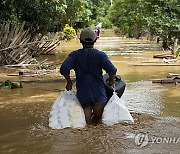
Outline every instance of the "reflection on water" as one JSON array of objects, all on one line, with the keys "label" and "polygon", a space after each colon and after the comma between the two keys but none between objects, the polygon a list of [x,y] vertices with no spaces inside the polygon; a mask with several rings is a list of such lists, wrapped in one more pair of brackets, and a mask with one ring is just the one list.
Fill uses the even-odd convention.
[{"label": "reflection on water", "polygon": [[[137,82],[129,83],[125,93],[124,94],[122,98],[126,103],[129,107],[130,110],[137,112],[141,112],[153,114],[159,115],[160,114],[162,109],[163,109],[162,104],[161,105],[162,99],[160,95],[159,95],[162,91],[161,86],[156,85],[152,85],[151,82],[145,81],[147,82],[138,81],[140,82]],[[137,90],[134,90],[135,89]]]},{"label": "reflection on water", "polygon": [[[52,130],[48,128],[48,117],[52,104],[59,94],[63,89],[64,91],[65,83],[52,83],[50,84],[24,84],[22,89],[6,90],[0,90],[0,145],[1,153],[53,153],[94,153],[98,151],[102,153],[108,152],[113,153],[123,153],[130,143],[124,140],[123,130],[132,131],[132,127],[123,125],[119,126],[108,127],[102,126],[87,128],[80,130],[67,129],[63,130]],[[95,47],[107,53],[112,61],[118,69],[118,73],[127,84],[125,92],[122,97],[130,111],[135,112],[146,113],[161,117],[173,117],[179,119],[180,115],[180,85],[168,84],[170,85],[152,84],[151,80],[158,78],[166,78],[169,72],[180,73],[180,67],[148,66],[135,66],[129,65],[130,62],[147,61],[153,61],[152,57],[154,54],[161,53],[160,46],[154,43],[142,40],[126,39],[119,37],[112,37],[112,33],[108,33],[108,37],[104,34],[97,42]],[[54,62],[58,68],[65,58],[71,51],[81,47],[79,40],[72,40],[69,42],[63,42],[57,49],[55,55],[48,56],[48,59]],[[1,66],[0,72],[1,76],[4,71]],[[47,56],[43,56],[39,58],[44,60]],[[148,117],[146,120],[148,126]],[[7,73],[13,72],[13,70]]]}]

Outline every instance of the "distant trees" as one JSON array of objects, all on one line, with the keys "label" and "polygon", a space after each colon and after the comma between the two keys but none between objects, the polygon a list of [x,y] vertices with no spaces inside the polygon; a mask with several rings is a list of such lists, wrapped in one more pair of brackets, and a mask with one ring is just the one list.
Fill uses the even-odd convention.
[{"label": "distant trees", "polygon": [[148,28],[149,28],[151,33],[159,36],[163,41],[163,46],[164,48],[168,48],[169,45],[173,45],[176,39],[179,38],[180,40],[180,5],[179,0],[152,0],[154,1],[148,0],[146,1],[144,0],[144,9],[147,11],[144,11]]},{"label": "distant trees", "polygon": [[102,21],[102,20],[106,15],[108,11],[110,4],[109,0],[54,0],[0,0],[0,22],[9,20],[12,23],[16,25],[21,24],[24,20],[26,23],[25,27],[30,29],[31,34],[41,33],[45,33],[48,31],[59,31],[63,30],[64,26],[67,24],[76,28],[81,27],[88,26]]},{"label": "distant trees", "polygon": [[155,35],[162,39],[163,41],[163,47],[166,48],[170,45],[174,43],[175,40],[180,39],[180,5],[179,0],[114,0],[113,5],[108,15],[109,18],[114,25],[120,28],[121,32],[125,34],[129,32],[129,35],[137,37],[144,31],[148,31],[151,35],[151,36]]},{"label": "distant trees", "polygon": [[112,23],[109,19],[107,15],[109,11],[111,4],[110,0],[91,0],[92,4],[91,11],[92,11],[91,20],[92,18],[91,22],[93,22],[95,24],[99,22],[101,22],[103,26],[103,27],[107,28],[111,28],[112,27]]},{"label": "distant trees", "polygon": [[143,31],[144,29],[145,20],[143,17],[143,13],[141,9],[141,5],[140,7],[138,3],[140,1],[138,0],[115,0],[114,2],[113,0],[113,5],[108,15],[112,23],[120,29],[122,33],[126,34],[127,33],[131,36],[133,37],[137,37],[139,33]]},{"label": "distant trees", "polygon": [[[41,33],[54,30],[55,26],[59,24],[63,20],[63,16],[65,13],[64,11],[66,7],[64,3],[64,0],[22,0],[24,1],[18,0],[1,0],[0,7],[4,8],[3,9],[3,10],[0,14],[0,20],[8,20],[15,24],[15,25],[20,24],[24,21],[26,22],[26,28],[29,28],[32,34],[40,32]],[[5,13],[2,12],[5,11]]]},{"label": "distant trees", "polygon": [[37,33],[44,33],[54,31],[62,31],[66,24],[75,27],[76,29],[85,27],[86,26],[95,25],[99,22],[102,22],[105,28],[111,28],[112,25],[117,26],[124,35],[128,33],[130,37],[134,37],[138,38],[143,33],[149,33],[151,39],[156,36],[163,41],[163,47],[166,48],[175,43],[180,39],[180,5],[179,0],[113,0],[113,5],[111,6],[111,0],[0,0],[0,24],[5,20],[6,22],[8,19],[12,23],[16,25],[21,24],[24,20],[26,23],[25,28],[30,30],[33,35]]}]

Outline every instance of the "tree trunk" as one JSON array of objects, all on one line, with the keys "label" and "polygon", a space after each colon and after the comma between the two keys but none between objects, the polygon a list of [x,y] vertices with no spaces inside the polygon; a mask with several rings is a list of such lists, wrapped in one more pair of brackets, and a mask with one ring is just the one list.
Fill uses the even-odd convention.
[{"label": "tree trunk", "polygon": [[167,48],[168,50],[168,42],[167,37],[163,37],[162,47],[166,50]]},{"label": "tree trunk", "polygon": [[174,40],[173,49],[171,53],[174,55],[176,53],[178,42],[178,38],[175,38]]},{"label": "tree trunk", "polygon": [[154,29],[152,28],[150,28],[150,36],[149,40],[152,41],[153,41],[154,33]]}]

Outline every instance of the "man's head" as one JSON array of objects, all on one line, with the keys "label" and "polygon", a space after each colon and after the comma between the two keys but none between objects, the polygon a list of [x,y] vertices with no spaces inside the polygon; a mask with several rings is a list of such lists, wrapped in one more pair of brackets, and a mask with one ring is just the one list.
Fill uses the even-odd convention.
[{"label": "man's head", "polygon": [[88,28],[83,29],[81,32],[80,37],[80,41],[82,44],[83,45],[94,45],[94,44],[96,41],[96,36],[94,32],[91,28],[88,27]]}]

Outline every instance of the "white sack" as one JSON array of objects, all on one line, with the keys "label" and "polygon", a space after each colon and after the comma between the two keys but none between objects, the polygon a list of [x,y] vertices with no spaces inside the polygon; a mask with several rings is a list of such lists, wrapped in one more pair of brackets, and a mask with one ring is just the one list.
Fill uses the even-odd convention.
[{"label": "white sack", "polygon": [[122,100],[117,96],[116,92],[114,92],[113,95],[108,102],[104,109],[102,117],[102,122],[105,124],[110,126],[111,125],[121,122],[130,122],[134,123],[134,121],[130,113]]},{"label": "white sack", "polygon": [[51,112],[50,110],[49,126],[50,127],[54,129],[60,129],[69,127],[76,128],[82,128],[86,126],[86,124],[84,112],[74,92],[72,91],[64,91],[66,92],[62,92],[61,94],[56,100],[53,104],[52,107]]}]

